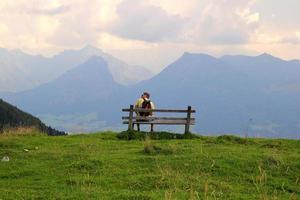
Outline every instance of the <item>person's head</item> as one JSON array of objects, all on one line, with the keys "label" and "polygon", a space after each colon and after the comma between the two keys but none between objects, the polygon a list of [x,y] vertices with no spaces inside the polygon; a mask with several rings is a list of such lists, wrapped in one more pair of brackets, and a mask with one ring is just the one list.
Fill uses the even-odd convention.
[{"label": "person's head", "polygon": [[150,99],[148,98],[150,98],[150,94],[148,92],[144,92],[142,96],[144,98]]}]

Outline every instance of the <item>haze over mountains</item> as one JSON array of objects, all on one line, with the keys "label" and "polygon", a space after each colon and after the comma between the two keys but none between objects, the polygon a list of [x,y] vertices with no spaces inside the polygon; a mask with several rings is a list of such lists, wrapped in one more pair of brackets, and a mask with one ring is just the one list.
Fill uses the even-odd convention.
[{"label": "haze over mountains", "polygon": [[101,50],[91,46],[87,46],[78,50],[68,50],[49,58],[41,56],[35,56],[24,53],[19,50],[12,50],[0,49],[0,92],[17,92],[31,89],[43,83],[46,83],[57,78],[65,72],[85,62],[93,56],[101,56],[107,63],[115,81],[121,84],[128,85],[133,84],[151,77],[153,74],[148,70],[142,67],[129,65],[108,54],[101,51]]},{"label": "haze over mountains", "polygon": [[263,54],[259,56],[226,56],[218,58],[203,54],[186,53],[154,77],[130,86],[125,86],[117,82],[109,63],[103,56],[91,57],[87,61],[68,71],[54,80],[30,90],[2,96],[10,102],[29,112],[39,115],[50,125],[65,130],[95,131],[101,129],[120,127],[121,107],[127,107],[135,101],[144,89],[152,93],[152,99],[159,108],[184,108],[188,105],[192,105],[197,111],[196,117],[197,121],[194,131],[205,134],[236,134],[254,136],[300,138],[300,77],[300,63],[296,61],[285,61],[267,54]]}]

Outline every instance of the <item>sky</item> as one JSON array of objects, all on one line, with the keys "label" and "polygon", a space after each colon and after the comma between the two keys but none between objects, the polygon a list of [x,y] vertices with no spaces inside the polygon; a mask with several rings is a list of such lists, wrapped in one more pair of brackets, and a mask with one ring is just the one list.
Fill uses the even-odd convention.
[{"label": "sky", "polygon": [[131,64],[144,66],[157,73],[164,67],[174,61],[185,52],[206,53],[217,57],[227,54],[234,54],[257,55],[265,52],[286,59],[300,59],[300,1],[296,0],[169,0],[26,0],[0,0],[0,47],[10,49],[20,49],[25,52],[33,54],[41,54],[45,56],[51,56],[67,49],[78,49],[87,45],[91,45],[99,48],[106,52]]}]

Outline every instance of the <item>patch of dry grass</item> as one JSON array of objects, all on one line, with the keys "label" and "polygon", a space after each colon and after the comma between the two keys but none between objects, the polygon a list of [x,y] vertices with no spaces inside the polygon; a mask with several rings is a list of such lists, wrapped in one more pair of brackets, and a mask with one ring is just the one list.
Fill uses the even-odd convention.
[{"label": "patch of dry grass", "polygon": [[46,135],[46,133],[41,132],[38,128],[34,127],[16,127],[12,128],[6,128],[1,132],[0,133],[0,137],[4,137],[17,136],[25,136],[42,135]]}]

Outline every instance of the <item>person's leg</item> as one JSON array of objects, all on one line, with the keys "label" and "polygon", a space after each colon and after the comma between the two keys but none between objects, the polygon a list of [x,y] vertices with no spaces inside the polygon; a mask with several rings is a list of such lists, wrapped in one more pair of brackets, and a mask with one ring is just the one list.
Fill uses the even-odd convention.
[{"label": "person's leg", "polygon": [[[141,113],[137,112],[136,117],[137,117],[136,119],[136,123],[137,122],[141,121],[138,119],[140,116],[141,118]],[[140,131],[140,124],[137,123],[136,126],[137,124],[137,131]]]},{"label": "person's leg", "polygon": [[151,124],[151,132],[154,132],[154,124]]}]

